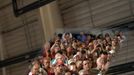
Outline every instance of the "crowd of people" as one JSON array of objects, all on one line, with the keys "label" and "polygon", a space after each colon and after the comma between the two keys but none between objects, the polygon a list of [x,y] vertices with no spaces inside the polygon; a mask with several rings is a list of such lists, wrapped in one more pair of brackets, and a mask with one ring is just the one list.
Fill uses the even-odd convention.
[{"label": "crowd of people", "polygon": [[112,58],[119,49],[121,44],[125,38],[125,37],[122,32],[119,32],[117,33],[113,36],[112,37],[109,33],[96,35],[86,34],[84,32],[80,32],[79,35],[75,36],[70,33],[64,33],[61,37],[57,35],[51,39],[51,41],[45,43],[43,47],[42,55],[38,57],[33,60],[30,66],[30,73],[29,71],[28,75],[105,75],[108,70],[110,62]]}]

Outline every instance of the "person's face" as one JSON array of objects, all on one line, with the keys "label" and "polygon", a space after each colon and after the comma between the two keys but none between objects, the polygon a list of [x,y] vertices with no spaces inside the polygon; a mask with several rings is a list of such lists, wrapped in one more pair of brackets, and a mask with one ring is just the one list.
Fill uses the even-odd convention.
[{"label": "person's face", "polygon": [[32,73],[35,74],[39,71],[39,64],[34,64],[32,69]]},{"label": "person's face", "polygon": [[91,36],[87,36],[87,39],[90,40],[91,38]]},{"label": "person's face", "polygon": [[100,44],[102,44],[102,40],[100,39],[99,39],[96,41]]},{"label": "person's face", "polygon": [[106,50],[110,50],[110,46],[106,46]]},{"label": "person's face", "polygon": [[78,69],[79,68],[82,68],[82,61],[78,61],[76,65]]},{"label": "person's face", "polygon": [[61,49],[59,47],[55,47],[54,52],[55,50],[55,53]]},{"label": "person's face", "polygon": [[82,48],[85,48],[86,46],[86,44],[84,42],[82,45]]},{"label": "person's face", "polygon": [[46,69],[50,67],[50,61],[46,59],[44,59],[43,65],[44,63],[44,68],[46,68]]},{"label": "person's face", "polygon": [[112,46],[116,46],[117,45],[117,41],[115,40],[112,41]]},{"label": "person's face", "polygon": [[106,37],[106,40],[109,41],[110,41],[110,37]]},{"label": "person's face", "polygon": [[70,65],[69,69],[72,71],[76,71],[76,65]]},{"label": "person's face", "polygon": [[61,73],[63,69],[64,66],[62,65],[56,65],[56,69],[57,73]]},{"label": "person's face", "polygon": [[81,52],[77,52],[78,58],[81,58],[82,57],[82,53]]},{"label": "person's face", "polygon": [[47,42],[44,46],[45,51],[46,50],[49,50],[50,48],[50,44],[48,43]]},{"label": "person's face", "polygon": [[103,44],[106,45],[107,44],[106,40],[103,40]]},{"label": "person's face", "polygon": [[81,43],[80,41],[77,41],[77,42],[78,47]]},{"label": "person's face", "polygon": [[72,50],[71,46],[70,48],[69,46],[67,49],[67,53],[68,51],[70,53]]},{"label": "person's face", "polygon": [[78,75],[90,75],[88,71],[83,71],[83,72]]},{"label": "person's face", "polygon": [[55,36],[55,40],[60,40],[60,37],[59,36]]},{"label": "person's face", "polygon": [[123,32],[119,32],[120,35],[123,35]]},{"label": "person's face", "polygon": [[73,43],[75,46],[77,44],[74,40]]},{"label": "person's face", "polygon": [[70,72],[66,72],[65,75],[71,75],[71,73]]},{"label": "person's face", "polygon": [[67,39],[69,39],[70,35],[68,34],[66,34],[65,37]]},{"label": "person's face", "polygon": [[80,32],[81,35],[84,35],[84,32]]},{"label": "person's face", "polygon": [[90,72],[86,71],[82,74],[85,75],[89,75],[89,73]]},{"label": "person's face", "polygon": [[106,59],[107,57],[107,55],[101,54],[101,58]]},{"label": "person's face", "polygon": [[91,51],[94,47],[93,44],[90,43],[88,46]]},{"label": "person's face", "polygon": [[87,59],[86,61],[83,61],[83,69],[87,71],[90,70],[92,65],[91,62],[90,63]]}]

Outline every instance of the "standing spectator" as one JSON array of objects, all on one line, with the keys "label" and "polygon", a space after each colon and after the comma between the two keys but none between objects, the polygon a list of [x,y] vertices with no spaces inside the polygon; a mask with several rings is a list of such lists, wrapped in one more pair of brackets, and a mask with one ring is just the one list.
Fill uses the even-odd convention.
[{"label": "standing spectator", "polygon": [[65,75],[72,75],[70,71],[66,71]]},{"label": "standing spectator", "polygon": [[110,44],[111,44],[111,38],[109,34],[107,33],[106,32],[105,37],[107,45]]},{"label": "standing spectator", "polygon": [[108,70],[109,64],[108,57],[108,53],[106,52],[102,52],[100,56],[96,61],[97,67],[97,69],[104,73]]},{"label": "standing spectator", "polygon": [[43,57],[50,57],[51,56],[50,49],[50,43],[48,42],[46,42],[43,48]]},{"label": "standing spectator", "polygon": [[72,38],[72,34],[70,33],[64,33],[62,36],[62,43],[66,46],[69,44]]},{"label": "standing spectator", "polygon": [[82,64],[82,60],[78,60],[76,63],[77,70],[80,71],[82,69],[83,65]]},{"label": "standing spectator", "polygon": [[[112,57],[119,48],[121,43],[125,40],[125,36],[121,32],[114,36],[114,38],[111,38],[110,34],[106,33],[104,37],[103,36],[102,34],[101,34],[96,37],[97,36],[92,34],[90,35],[87,34],[87,36],[84,32],[80,32],[80,36],[79,36],[76,38],[73,37],[71,33],[64,33],[61,39],[57,34],[52,41],[49,43],[45,43],[44,47],[43,48],[43,56],[41,56],[40,60],[37,60],[32,63],[32,67],[29,73],[29,75],[79,75],[97,75],[100,71],[100,74],[105,74],[108,69],[109,65],[109,61],[110,61]],[[50,44],[51,42],[51,46]]]},{"label": "standing spectator", "polygon": [[69,69],[71,73],[71,75],[78,75],[76,64],[73,62],[71,64],[70,62]]},{"label": "standing spectator", "polygon": [[50,66],[50,58],[43,58],[43,68],[46,73],[46,75],[54,75],[53,67],[52,69]]},{"label": "standing spectator", "polygon": [[54,70],[55,74],[56,75],[64,75],[65,73],[65,66],[63,61],[61,60],[57,60],[56,65]]},{"label": "standing spectator", "polygon": [[[81,75],[85,75],[86,72],[86,75],[91,75],[92,62],[87,59],[86,59],[84,60],[83,61],[83,69],[79,71],[79,74]],[[84,74],[81,74],[81,72],[84,72]]]},{"label": "standing spectator", "polygon": [[84,32],[80,32],[80,34],[77,38],[82,42],[85,42],[87,38]]},{"label": "standing spectator", "polygon": [[34,60],[31,65],[31,70],[28,75],[46,75],[43,69],[42,69],[38,60]]},{"label": "standing spectator", "polygon": [[68,59],[69,58],[73,57],[72,56],[73,49],[72,46],[68,46],[66,49]]}]

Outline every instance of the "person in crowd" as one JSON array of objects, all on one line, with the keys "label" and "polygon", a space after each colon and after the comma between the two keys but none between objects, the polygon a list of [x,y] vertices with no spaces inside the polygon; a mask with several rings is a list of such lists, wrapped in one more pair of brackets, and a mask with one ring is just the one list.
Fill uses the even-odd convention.
[{"label": "person in crowd", "polygon": [[113,37],[111,37],[109,33],[104,34],[104,37],[103,34],[96,35],[92,34],[85,34],[84,32],[80,32],[80,35],[76,38],[70,33],[64,33],[61,38],[57,35],[49,42],[45,43],[40,60],[33,61],[32,66],[28,75],[97,75],[98,72],[100,72],[100,74],[104,74],[105,75],[109,67],[110,61],[111,59],[119,49],[122,46],[120,46],[126,38],[122,32],[121,32],[117,34]]},{"label": "person in crowd", "polygon": [[107,46],[109,44],[111,44],[111,38],[108,32],[107,34],[106,32],[105,37],[106,42]]},{"label": "person in crowd", "polygon": [[35,59],[32,63],[30,67],[31,69],[28,75],[46,75],[45,71],[42,69],[39,61]]},{"label": "person in crowd", "polygon": [[121,31],[116,34],[118,35],[116,35],[120,42],[121,43],[126,40],[126,38],[124,34],[123,35],[123,31],[122,33]]},{"label": "person in crowd", "polygon": [[68,59],[69,58],[71,58],[73,56],[72,51],[73,53],[73,49],[72,46],[68,46],[66,49]]},{"label": "person in crowd", "polygon": [[54,75],[54,71],[53,68],[50,67],[50,58],[46,57],[47,58],[43,58],[43,68],[45,72],[45,75]]},{"label": "person in crowd", "polygon": [[79,71],[79,75],[93,75],[91,72],[92,65],[92,61],[87,60],[89,59],[84,59],[83,62],[83,69]]},{"label": "person in crowd", "polygon": [[71,33],[64,33],[62,36],[62,42],[66,47],[71,41],[72,37],[73,37]]},{"label": "person in crowd", "polygon": [[99,72],[105,73],[108,69],[109,65],[108,54],[107,52],[101,52],[101,53],[100,57],[96,60],[97,68],[99,70],[101,71]]},{"label": "person in crowd", "polygon": [[85,70],[80,70],[79,73],[79,75],[92,75],[90,74],[89,73],[89,72]]},{"label": "person in crowd", "polygon": [[60,43],[59,45],[60,41],[58,40],[56,40],[54,44],[52,46],[50,50],[51,52],[51,58],[54,58],[56,53],[61,50]]},{"label": "person in crowd", "polygon": [[31,67],[31,70],[28,75],[37,75],[39,71],[40,66],[38,61],[33,61],[30,67]]},{"label": "person in crowd", "polygon": [[73,62],[71,64],[70,62],[69,69],[71,73],[71,75],[78,75],[76,64]]},{"label": "person in crowd", "polygon": [[84,32],[80,32],[80,36],[79,34],[78,38],[81,42],[85,42],[87,38]]},{"label": "person in crowd", "polygon": [[70,71],[66,71],[65,74],[66,75],[72,75]]},{"label": "person in crowd", "polygon": [[54,71],[55,75],[64,75],[65,73],[65,66],[63,61],[61,60],[57,60],[56,64],[54,68]]},{"label": "person in crowd", "polygon": [[48,42],[46,42],[43,48],[43,55],[42,53],[43,57],[51,57],[50,50],[50,43]]},{"label": "person in crowd", "polygon": [[83,70],[82,69],[83,65],[82,64],[82,60],[78,60],[76,63],[77,71]]}]

